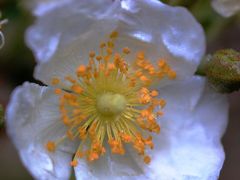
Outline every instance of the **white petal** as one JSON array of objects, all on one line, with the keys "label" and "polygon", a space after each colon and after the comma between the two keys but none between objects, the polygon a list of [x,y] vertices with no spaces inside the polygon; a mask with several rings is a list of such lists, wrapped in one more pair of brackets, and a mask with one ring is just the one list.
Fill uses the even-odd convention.
[{"label": "white petal", "polygon": [[[205,51],[205,40],[203,31],[200,26],[187,10],[177,7],[170,7],[154,0],[148,1],[140,0],[126,1],[115,1],[101,6],[99,2],[92,6],[94,13],[90,13],[90,6],[81,6],[82,2],[75,2],[61,8],[58,8],[38,19],[37,23],[27,32],[27,41],[29,45],[34,51],[39,63],[34,76],[48,85],[53,75],[58,76],[63,76],[74,74],[77,65],[86,61],[90,50],[98,51],[98,47],[99,43],[105,40],[107,36],[111,31],[116,30],[121,34],[117,42],[116,48],[119,52],[125,46],[129,47],[134,55],[136,51],[145,51],[148,58],[153,61],[164,58],[177,73],[179,79],[185,77],[194,73]],[[131,55],[127,60],[133,59]]]},{"label": "white petal", "polygon": [[238,0],[213,0],[212,3],[213,8],[220,14],[225,17],[229,17],[240,11],[240,1]]},{"label": "white petal", "polygon": [[[218,178],[224,159],[224,152],[220,141],[226,127],[228,116],[228,104],[225,96],[216,93],[207,86],[204,91],[193,88],[193,84],[197,87],[199,87],[198,82],[203,86],[203,79],[199,78],[192,81],[181,83],[166,87],[160,91],[163,97],[165,97],[167,104],[164,117],[160,119],[161,131],[160,135],[155,135],[154,138],[155,147],[153,151],[149,150],[149,153],[152,157],[152,161],[149,166],[144,165],[139,159],[138,165],[141,166],[147,177],[151,179],[170,179],[185,180],[189,179],[194,180],[213,180]],[[136,155],[132,154],[134,158],[137,159]],[[193,107],[191,102],[194,102],[195,106]],[[195,99],[197,95],[198,100]]]},{"label": "white petal", "polygon": [[106,179],[121,180],[133,180],[146,179],[145,175],[143,173],[142,169],[139,168],[134,159],[130,156],[128,156],[128,152],[127,151],[125,156],[118,155],[114,155],[110,153],[110,149],[107,149],[107,153],[102,157],[98,160],[93,162],[87,162],[84,160],[79,160],[79,164],[78,165],[75,169],[75,173],[77,180],[91,179],[92,180]]},{"label": "white petal", "polygon": [[180,7],[171,7],[164,4],[156,0],[122,0],[122,12],[119,16],[120,22],[119,31],[127,34],[138,39],[149,43],[154,45],[155,51],[155,58],[163,57],[167,60],[177,73],[179,77],[191,75],[195,72],[198,65],[205,51],[205,39],[203,30],[199,23],[195,20],[193,16],[185,9]]},{"label": "white petal", "polygon": [[25,0],[24,2],[26,7],[27,7],[31,10],[32,10],[34,15],[38,16],[42,16],[43,15],[49,11],[53,10],[53,9],[58,7],[63,6],[68,3],[72,1],[73,0]]},{"label": "white petal", "polygon": [[89,29],[92,29],[93,24],[100,20],[104,19],[108,19],[108,17],[113,17],[117,9],[116,6],[117,2],[113,4],[112,0],[73,0],[61,5],[55,3],[59,2],[57,1],[51,0],[56,8],[52,9],[38,18],[36,22],[33,26],[29,28],[26,34],[26,41],[29,47],[34,51],[36,59],[40,62],[44,62],[48,60],[55,52],[61,41],[61,46],[65,45],[74,40],[81,35],[84,36],[89,32]]},{"label": "white petal", "polygon": [[14,91],[7,109],[6,117],[7,129],[8,132],[20,154],[23,163],[33,176],[38,179],[51,179],[60,178],[67,179],[70,174],[70,167],[69,162],[70,162],[75,148],[76,148],[72,142],[65,142],[60,145],[54,153],[50,153],[44,148],[47,141],[55,140],[63,136],[65,132],[65,128],[60,120],[60,113],[58,109],[58,97],[54,93],[52,89],[46,87],[42,87],[35,84],[24,83],[24,85],[19,87]]}]

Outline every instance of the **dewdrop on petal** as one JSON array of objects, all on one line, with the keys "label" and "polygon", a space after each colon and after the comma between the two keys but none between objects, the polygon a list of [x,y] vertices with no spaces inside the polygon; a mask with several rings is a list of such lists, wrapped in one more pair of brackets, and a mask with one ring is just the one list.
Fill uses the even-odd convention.
[{"label": "dewdrop on petal", "polygon": [[[157,122],[156,118],[163,115],[162,109],[166,104],[165,100],[158,98],[159,92],[150,88],[151,84],[158,79],[158,84],[162,78],[174,79],[177,75],[163,59],[159,60],[156,66],[146,59],[144,52],[137,52],[135,63],[129,64],[125,59],[131,52],[130,47],[124,47],[120,53],[113,50],[119,33],[115,31],[110,34],[108,42],[104,42],[99,45],[100,51],[99,55],[93,51],[89,52],[89,62],[87,65],[81,64],[76,68],[76,78],[68,76],[64,78],[70,83],[69,87],[65,90],[56,89],[55,92],[59,97],[59,107],[63,123],[68,129],[64,137],[46,142],[46,149],[53,153],[61,143],[66,140],[74,140],[79,139],[79,145],[73,159],[70,163],[71,166],[78,166],[78,158],[85,158],[89,161],[93,161],[97,160],[106,153],[108,145],[112,154],[125,155],[125,145],[130,144],[135,151],[143,158],[143,162],[147,164],[151,163],[151,157],[146,154],[146,148],[154,149],[154,145],[151,133],[160,133],[160,126]],[[62,83],[58,77],[52,77],[52,84],[55,85]]]}]

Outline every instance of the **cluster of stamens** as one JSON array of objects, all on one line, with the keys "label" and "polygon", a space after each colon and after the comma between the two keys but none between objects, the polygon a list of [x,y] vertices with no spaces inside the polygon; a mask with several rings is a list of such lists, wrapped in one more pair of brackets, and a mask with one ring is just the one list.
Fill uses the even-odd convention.
[{"label": "cluster of stamens", "polygon": [[[150,87],[153,82],[165,78],[174,79],[177,75],[163,59],[159,60],[156,67],[146,58],[144,52],[138,52],[135,57],[131,64],[127,64],[126,57],[132,52],[128,47],[123,48],[121,53],[114,52],[114,48],[118,34],[117,32],[112,32],[107,43],[100,43],[100,50],[98,54],[93,51],[89,53],[89,64],[77,67],[75,77],[68,76],[64,78],[71,84],[67,90],[56,89],[55,91],[59,98],[59,107],[63,122],[68,128],[67,132],[61,140],[51,141],[47,142],[46,147],[49,151],[54,152],[57,146],[64,140],[68,138],[71,140],[79,139],[79,145],[71,164],[72,166],[76,166],[79,158],[85,158],[90,161],[98,160],[105,153],[107,144],[112,153],[121,155],[125,155],[125,145],[130,144],[143,159],[146,164],[150,163],[151,159],[144,150],[148,147],[154,149],[153,139],[150,133],[160,133],[160,127],[157,121],[157,117],[163,115],[162,109],[166,103],[164,99],[158,99],[159,94],[157,90],[150,90]],[[63,82],[59,78],[55,77],[51,80],[53,85],[59,85]]]}]

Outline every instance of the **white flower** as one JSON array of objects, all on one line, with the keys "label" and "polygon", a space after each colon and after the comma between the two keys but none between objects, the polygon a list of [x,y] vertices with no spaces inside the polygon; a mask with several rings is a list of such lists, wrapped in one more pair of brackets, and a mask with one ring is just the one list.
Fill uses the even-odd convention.
[{"label": "white flower", "polygon": [[229,17],[240,11],[240,1],[238,0],[213,0],[212,3],[213,8],[220,14],[225,17]]},{"label": "white flower", "polygon": [[[216,93],[207,86],[205,79],[193,75],[205,51],[205,41],[202,28],[189,13],[183,8],[167,6],[155,0],[124,0],[120,1],[104,0],[73,0],[58,6],[53,5],[51,10],[36,6],[33,10],[38,16],[37,22],[29,30],[27,34],[27,42],[34,52],[38,62],[35,72],[35,77],[49,86],[45,87],[30,83],[25,83],[14,91],[6,113],[8,132],[18,150],[23,163],[36,179],[68,179],[71,172],[70,162],[74,169],[77,179],[156,179],[160,180],[177,179],[217,179],[224,160],[224,153],[220,140],[225,130],[227,121],[228,105],[226,98]],[[113,135],[126,141],[130,139],[130,144],[122,148],[118,142],[109,140],[110,149],[106,140],[102,144],[105,148],[97,144],[95,154],[89,153],[82,158],[73,156],[76,151],[86,147],[86,143],[93,143],[99,137],[105,137],[100,128],[110,127],[110,135],[115,129],[122,129]],[[133,130],[137,122],[135,117],[139,117],[139,103],[147,110],[148,126],[142,126],[157,133],[143,132],[150,135],[154,138],[131,142],[137,139],[139,135],[128,137],[127,129]],[[82,121],[88,123],[85,131],[74,131]],[[98,59],[101,63],[106,62],[107,66],[101,65],[94,71],[95,67],[93,59]],[[94,77],[89,77],[89,71],[85,68],[90,59],[89,67],[94,73]],[[109,41],[109,33],[111,35],[107,50],[103,43],[99,49],[99,43]],[[116,68],[120,69],[118,75],[125,78],[115,79]],[[154,144],[154,149],[142,148],[140,142],[150,147]],[[112,51],[122,53],[121,57],[111,55]],[[145,83],[151,83],[155,85],[144,89]],[[150,105],[155,103],[159,104],[154,106],[156,111],[151,111]],[[85,118],[86,114],[90,117],[97,115],[102,118]],[[160,106],[164,106],[165,99],[167,104],[162,113]],[[86,130],[90,138],[85,143]],[[81,105],[80,111],[72,111],[74,107],[78,109]],[[135,151],[141,153],[143,149],[145,153],[139,156]],[[161,115],[156,119],[154,118],[157,112]],[[91,97],[101,92],[96,99]],[[123,60],[127,60],[129,71]],[[157,134],[159,130],[159,123],[161,127],[161,133]],[[77,119],[74,113],[80,113]],[[136,59],[135,54],[141,50]],[[72,138],[77,134],[80,138]],[[135,58],[137,64],[132,63]],[[75,82],[76,78],[82,82]],[[68,117],[71,110],[72,117]],[[117,122],[116,117],[122,120]],[[63,87],[66,91],[58,89]],[[114,63],[110,64],[114,58]],[[159,100],[155,98],[164,98]]]}]

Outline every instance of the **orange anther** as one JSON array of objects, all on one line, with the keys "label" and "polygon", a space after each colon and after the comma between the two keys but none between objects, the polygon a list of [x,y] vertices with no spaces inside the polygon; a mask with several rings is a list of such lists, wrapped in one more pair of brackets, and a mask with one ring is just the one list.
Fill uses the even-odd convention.
[{"label": "orange anther", "polygon": [[161,111],[158,111],[157,114],[159,116],[163,116],[165,114]]},{"label": "orange anther", "polygon": [[131,142],[132,138],[130,135],[126,134],[121,134],[122,140],[127,143]]},{"label": "orange anther", "polygon": [[102,48],[106,47],[106,44],[105,43],[101,43],[100,46],[100,48]]},{"label": "orange anther", "polygon": [[77,68],[77,72],[76,70],[78,76],[82,76],[85,75],[86,71],[86,66],[82,65],[81,65]]},{"label": "orange anther", "polygon": [[137,54],[137,58],[142,60],[146,57],[145,56],[144,52],[138,52]]},{"label": "orange anther", "polygon": [[70,164],[72,167],[76,167],[78,165],[78,161],[76,160],[72,160],[70,163]]},{"label": "orange anther", "polygon": [[54,152],[56,148],[56,146],[54,142],[52,141],[48,141],[46,145],[47,150],[50,152]]},{"label": "orange anther", "polygon": [[56,85],[60,83],[60,79],[58,78],[53,78],[52,81],[52,85]]},{"label": "orange anther", "polygon": [[164,99],[160,99],[159,102],[159,106],[160,104],[161,108],[164,108],[166,104],[166,101]]},{"label": "orange anther", "polygon": [[144,158],[144,162],[147,164],[149,164],[151,162],[151,158],[149,156],[145,156]]},{"label": "orange anther", "polygon": [[60,94],[62,93],[62,90],[58,88],[56,89],[55,90],[55,94],[59,95]]},{"label": "orange anther", "polygon": [[115,69],[116,68],[114,64],[113,63],[109,63],[108,66],[108,68],[110,71]]},{"label": "orange anther", "polygon": [[151,92],[151,96],[156,97],[154,96],[158,96],[158,91],[154,90]]},{"label": "orange anther", "polygon": [[135,73],[137,77],[140,77],[144,74],[140,71],[138,71]]},{"label": "orange anther", "polygon": [[150,81],[149,80],[146,76],[142,75],[141,77],[140,75],[140,80],[144,82]]},{"label": "orange anther", "polygon": [[95,152],[91,152],[88,157],[89,162],[90,161],[93,161],[99,158],[99,155]]},{"label": "orange anther", "polygon": [[159,60],[158,62],[158,66],[161,68],[163,68],[166,64],[165,60]]},{"label": "orange anther", "polygon": [[96,60],[99,61],[102,59],[102,56],[96,56]]},{"label": "orange anther", "polygon": [[110,35],[109,37],[112,38],[117,38],[118,36],[118,32],[117,31],[113,31]]},{"label": "orange anther", "polygon": [[81,86],[77,85],[73,85],[71,88],[73,92],[74,91],[76,93],[81,94],[83,92],[83,88]]},{"label": "orange anther", "polygon": [[114,48],[114,42],[112,41],[108,41],[107,44],[108,47],[110,48]]},{"label": "orange anther", "polygon": [[130,53],[130,49],[128,47],[124,47],[126,48],[123,48],[123,53],[125,54],[129,54]]},{"label": "orange anther", "polygon": [[66,76],[65,79],[70,82],[73,83],[75,83],[77,81],[70,76]]},{"label": "orange anther", "polygon": [[90,51],[89,53],[89,57],[92,58],[96,57],[95,56],[95,52],[94,51]]},{"label": "orange anther", "polygon": [[110,48],[107,48],[106,50],[109,55],[111,55],[113,52],[114,51]]},{"label": "orange anther", "polygon": [[168,77],[171,79],[175,79],[176,77],[176,72],[172,70],[171,69],[168,73]]}]

